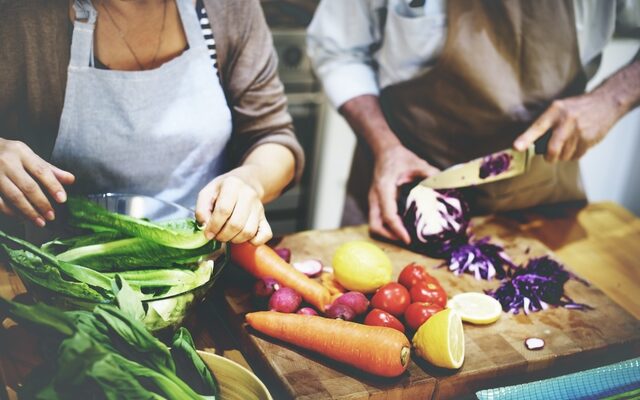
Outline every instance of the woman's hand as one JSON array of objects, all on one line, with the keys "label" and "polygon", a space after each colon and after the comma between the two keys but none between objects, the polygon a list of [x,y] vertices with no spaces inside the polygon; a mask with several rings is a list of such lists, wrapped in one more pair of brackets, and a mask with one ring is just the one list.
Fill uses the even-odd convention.
[{"label": "woman's hand", "polygon": [[272,231],[265,217],[264,207],[261,199],[264,194],[264,189],[256,177],[259,171],[254,171],[254,166],[246,165],[237,168],[223,175],[217,177],[201,190],[198,196],[196,207],[196,220],[205,226],[204,231],[208,238],[224,242],[241,243],[248,241],[254,245],[265,244],[272,236]]},{"label": "woman's hand", "polygon": [[435,174],[440,171],[399,144],[379,153],[376,159],[372,185],[369,191],[369,227],[370,231],[391,240],[400,240],[407,244],[410,244],[410,237],[404,226],[398,213],[397,202],[398,187],[417,178],[427,177]]},{"label": "woman's hand", "polygon": [[45,226],[47,220],[51,221],[56,218],[50,202],[45,193],[49,194],[55,201],[62,203],[66,201],[67,195],[63,185],[68,185],[73,183],[75,179],[73,175],[50,164],[38,156],[23,142],[0,139],[0,212],[9,215],[21,215],[32,221],[36,225],[40,227]]}]

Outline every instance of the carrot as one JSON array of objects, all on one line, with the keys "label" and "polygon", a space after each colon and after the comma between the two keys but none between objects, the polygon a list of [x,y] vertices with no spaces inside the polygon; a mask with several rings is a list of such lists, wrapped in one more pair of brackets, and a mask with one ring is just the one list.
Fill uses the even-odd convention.
[{"label": "carrot", "polygon": [[270,311],[247,313],[245,318],[249,325],[258,331],[275,338],[321,354],[331,359],[345,363],[364,371],[383,377],[394,377],[403,373],[407,367],[410,357],[410,344],[406,336],[397,330],[387,327],[362,325],[357,323],[315,316],[281,313]]},{"label": "carrot", "polygon": [[231,258],[233,262],[241,267],[257,278],[264,278],[269,277],[274,279],[283,286],[291,288],[295,290],[308,302],[317,308],[319,311],[324,312],[326,307],[330,305],[331,301],[331,297],[328,289],[296,269],[278,255],[273,249],[266,245],[254,246],[248,242],[240,244],[233,244],[231,247]]}]

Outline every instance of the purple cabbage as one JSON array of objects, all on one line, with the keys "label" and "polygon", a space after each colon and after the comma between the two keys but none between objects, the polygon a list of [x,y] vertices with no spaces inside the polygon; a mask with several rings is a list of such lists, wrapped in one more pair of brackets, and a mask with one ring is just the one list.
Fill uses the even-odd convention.
[{"label": "purple cabbage", "polygon": [[483,158],[480,168],[479,173],[480,178],[484,179],[490,176],[497,175],[509,169],[511,162],[512,156],[506,152],[494,155],[490,155]]},{"label": "purple cabbage", "polygon": [[454,249],[448,258],[448,269],[457,275],[464,273],[473,273],[476,279],[481,279],[490,280],[496,277],[500,279],[505,278],[508,272],[515,266],[502,247],[489,242],[489,236],[474,242],[471,241]]},{"label": "purple cabbage", "polygon": [[[578,278],[564,269],[561,264],[547,256],[530,259],[526,267],[514,269],[509,279],[505,280],[497,290],[488,293],[500,302],[504,311],[518,314],[520,309],[523,309],[525,314],[545,309],[550,305],[574,309],[593,309],[588,305],[576,303],[564,293],[564,284],[571,278]],[[587,282],[579,279],[583,283],[587,285]]]},{"label": "purple cabbage", "polygon": [[437,258],[447,258],[452,251],[468,242],[467,230],[470,218],[468,205],[464,200],[461,193],[456,190],[436,190],[421,186],[417,186],[413,182],[400,187],[399,191],[398,206],[399,214],[411,238],[411,247],[413,251]]}]

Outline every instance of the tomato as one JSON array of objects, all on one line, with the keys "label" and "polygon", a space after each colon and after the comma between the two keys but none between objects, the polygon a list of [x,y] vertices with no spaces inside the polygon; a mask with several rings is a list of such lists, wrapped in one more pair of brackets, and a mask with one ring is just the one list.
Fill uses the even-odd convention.
[{"label": "tomato", "polygon": [[438,305],[445,308],[447,301],[447,297],[446,293],[442,287],[438,284],[427,282],[418,282],[411,288],[410,293],[412,302],[425,302]]},{"label": "tomato", "polygon": [[380,326],[389,327],[397,330],[403,333],[405,332],[405,328],[403,324],[395,317],[387,312],[376,308],[368,313],[364,320],[364,325],[376,326]]},{"label": "tomato", "polygon": [[423,302],[414,302],[408,306],[404,314],[404,318],[407,326],[414,330],[416,330],[433,315],[440,311],[444,308],[436,304],[431,304]]},{"label": "tomato", "polygon": [[411,263],[402,269],[397,281],[408,289],[410,289],[418,282],[425,282],[438,283],[438,281],[426,271],[424,267],[415,263]]},{"label": "tomato", "polygon": [[405,287],[398,283],[390,282],[379,288],[373,296],[371,300],[371,306],[374,308],[378,308],[387,312],[395,316],[401,316],[409,305],[411,301],[410,293]]}]

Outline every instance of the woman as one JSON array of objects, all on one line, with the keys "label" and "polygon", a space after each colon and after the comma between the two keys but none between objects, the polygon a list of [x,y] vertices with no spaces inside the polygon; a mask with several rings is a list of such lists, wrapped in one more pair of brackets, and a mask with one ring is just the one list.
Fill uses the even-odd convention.
[{"label": "woman", "polygon": [[52,202],[64,203],[69,189],[73,193],[106,192],[132,192],[144,194],[196,208],[196,219],[205,226],[205,234],[220,241],[264,243],[272,236],[262,204],[275,198],[300,175],[304,162],[302,151],[293,134],[269,33],[258,1],[194,0],[32,0],[0,4],[0,210],[3,214],[24,216],[40,227],[55,218]]}]

